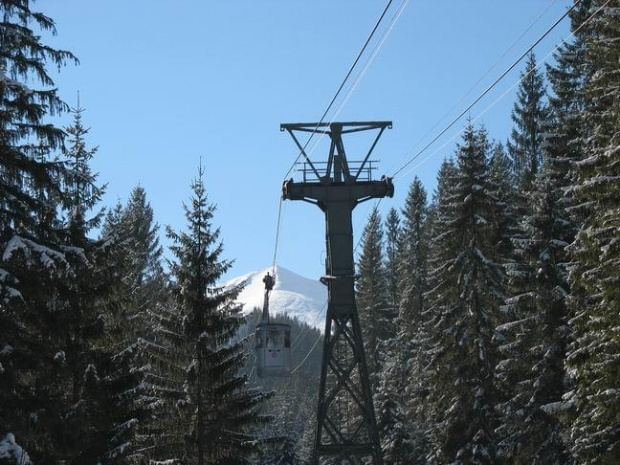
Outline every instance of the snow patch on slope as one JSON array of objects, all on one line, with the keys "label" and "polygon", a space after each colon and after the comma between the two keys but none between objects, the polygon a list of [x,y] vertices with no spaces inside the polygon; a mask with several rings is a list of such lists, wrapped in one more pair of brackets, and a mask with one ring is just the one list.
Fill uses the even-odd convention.
[{"label": "snow patch on slope", "polygon": [[[270,295],[270,315],[286,314],[290,317],[296,317],[301,321],[316,328],[323,329],[325,320],[325,310],[327,299],[327,288],[317,280],[308,279],[282,267],[275,267],[275,286]],[[267,272],[273,273],[273,269],[270,267],[229,280],[225,285],[230,286],[246,282],[245,287],[237,300],[244,304],[244,313],[248,314],[256,307],[262,309],[264,297],[264,287],[263,278]]]}]

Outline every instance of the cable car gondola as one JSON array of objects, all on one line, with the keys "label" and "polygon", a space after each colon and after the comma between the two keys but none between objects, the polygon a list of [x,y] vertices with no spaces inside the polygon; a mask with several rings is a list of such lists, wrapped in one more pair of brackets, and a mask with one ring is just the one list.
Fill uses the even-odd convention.
[{"label": "cable car gondola", "polygon": [[291,371],[292,362],[291,355],[291,326],[283,323],[271,323],[269,315],[269,295],[274,286],[275,282],[274,277],[267,273],[263,280],[265,284],[265,293],[262,317],[261,322],[256,326],[255,337],[256,342],[255,347],[257,363],[257,373],[259,377],[265,377],[288,376]]}]

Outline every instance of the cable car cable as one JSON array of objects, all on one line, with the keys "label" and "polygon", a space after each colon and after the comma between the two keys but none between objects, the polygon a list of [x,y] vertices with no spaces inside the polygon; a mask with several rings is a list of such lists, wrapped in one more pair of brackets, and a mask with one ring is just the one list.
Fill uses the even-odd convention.
[{"label": "cable car cable", "polygon": [[[425,151],[457,122],[465,114],[487,94],[497,84],[537,45],[581,2],[579,0],[569,9],[536,41],[522,55],[473,102],[469,105],[467,109],[463,111],[437,136],[428,144],[395,172],[393,176],[395,177]],[[289,373],[292,374],[298,370],[306,361],[320,340],[321,333],[312,347],[301,362]],[[575,31],[571,35],[573,35],[605,7],[611,0],[609,0],[594,13]],[[499,101],[499,98],[491,106],[487,108],[483,114]],[[357,250],[361,241],[361,237],[355,248]],[[301,152],[293,165],[293,167],[301,155]],[[508,93],[507,90],[500,99]],[[378,207],[380,200],[375,206]],[[292,166],[287,174],[291,172]],[[567,42],[565,39],[562,43]],[[309,142],[310,138],[305,145]],[[478,118],[483,115],[479,115]]]},{"label": "cable car cable", "polygon": [[485,90],[464,110],[456,117],[435,137],[395,172],[392,177],[396,177],[400,172],[408,166],[431,146],[453,126],[486,95],[511,71],[546,37],[554,30],[556,26],[570,14],[581,2],[581,0],[576,0],[574,4],[563,14],[524,52]]},{"label": "cable car cable", "polygon": [[292,374],[296,372],[305,362],[309,357],[312,352],[320,340],[322,336],[322,333],[321,333],[310,350],[304,358],[295,368],[291,370],[290,374]]},{"label": "cable car cable", "polygon": [[327,302],[326,301],[321,309],[317,314],[312,324],[310,325],[306,324],[306,325],[298,335],[293,340],[291,344],[291,351],[294,352],[301,343],[305,334],[311,327],[315,329],[314,325],[318,320],[318,319],[323,313],[327,306]]},{"label": "cable car cable", "polygon": [[[607,0],[607,2],[600,7],[593,13],[573,31],[556,45],[542,60],[540,60],[535,69],[539,69],[556,51],[578,32],[608,5],[611,0]],[[522,80],[520,76],[509,88],[472,120],[473,123],[483,116],[516,87]],[[448,145],[462,133],[464,129],[461,129],[443,144],[430,154],[418,164],[409,169],[403,176],[418,168],[428,161],[433,156]],[[411,159],[396,172],[393,177],[400,177],[399,172],[421,154],[422,150]],[[529,76],[528,72],[525,76]]]},{"label": "cable car cable", "polygon": [[393,2],[393,0],[388,0],[388,1],[382,13],[373,28],[353,63],[350,67],[346,75],[332,99],[323,114],[320,120],[317,124],[295,160],[283,178],[286,179],[303,153],[319,127],[326,117],[329,111],[335,102],[364,53],[367,47]]},{"label": "cable car cable", "polygon": [[[508,55],[531,29],[539,22],[541,18],[545,16],[557,1],[558,0],[553,0],[545,10],[528,26],[512,44],[470,88],[463,94],[459,98],[454,105],[441,116],[433,126],[414,144],[413,149],[414,149],[428,136],[435,130],[444,119],[448,117],[467,96],[494,70],[504,57]],[[392,170],[391,167],[388,172]]]},{"label": "cable car cable", "polygon": [[[384,31],[381,37],[377,42],[370,53],[362,69],[355,79],[351,87],[330,120],[330,124],[333,123],[337,116],[346,104],[353,93],[356,89],[359,83],[366,73],[383,46],[393,28],[409,2],[409,0],[403,0],[401,4],[393,16],[389,24]],[[312,152],[319,141],[317,141],[311,151]],[[323,133],[320,137],[324,137]]]},{"label": "cable car cable", "polygon": [[[392,177],[397,177],[401,170],[414,160],[439,138],[485,95],[506,75],[521,61],[524,56],[525,56],[557,26],[561,20],[563,20],[570,11],[570,8],[550,28],[506,71],[481,95],[429,144],[398,170],[395,173]],[[495,62],[476,82],[471,88],[460,97],[456,104],[441,117],[438,121],[421,139],[422,140],[436,128],[443,119],[454,110],[460,101],[464,99],[498,64],[516,45],[525,35],[550,9],[556,2],[554,0],[525,30],[517,39]],[[425,162],[432,156],[447,145],[463,131],[459,131],[446,143],[424,160]],[[357,242],[354,251],[356,253],[364,237],[360,237]],[[382,199],[380,199],[373,208],[378,208]],[[492,107],[488,107],[478,118],[488,111]],[[416,147],[421,142],[418,142],[413,146]],[[418,168],[421,164],[415,166]],[[520,78],[516,83],[520,82]]]},{"label": "cable car cable", "polygon": [[283,203],[283,199],[281,195],[280,197],[276,226],[275,242],[274,247],[272,266],[272,270],[274,277],[276,274],[276,265],[279,240],[281,225],[282,215]]},{"label": "cable car cable", "polygon": [[[362,70],[356,76],[354,81],[349,90],[330,119],[328,124],[331,125],[342,110],[357,87],[359,83],[364,76],[384,44],[397,21],[401,15],[409,1],[410,0],[403,0],[382,35],[373,48],[368,57]],[[285,179],[298,161],[300,156],[306,152],[306,147],[312,137],[316,132],[319,125],[323,123],[323,118],[313,130],[309,139],[296,159],[284,178]],[[309,158],[325,135],[325,134],[321,133],[307,154]]]}]

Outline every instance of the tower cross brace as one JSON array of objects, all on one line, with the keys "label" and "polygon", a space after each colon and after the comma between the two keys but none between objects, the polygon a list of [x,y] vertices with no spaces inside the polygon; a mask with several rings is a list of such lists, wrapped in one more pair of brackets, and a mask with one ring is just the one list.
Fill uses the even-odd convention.
[{"label": "tower cross brace", "polygon": [[[373,198],[392,197],[394,189],[390,178],[383,177],[376,181],[372,180],[372,162],[370,156],[384,130],[391,127],[391,122],[350,122],[344,123],[281,124],[281,130],[290,133],[305,159],[302,182],[285,181],[283,187],[283,199],[300,200],[315,204],[324,212],[326,228],[326,274],[321,281],[328,286],[328,296],[318,403],[315,441],[311,463],[317,465],[322,458],[333,458],[338,463],[361,464],[363,459],[371,459],[374,465],[383,464],[359,319],[355,299],[355,271],[353,248],[352,211],[359,203]],[[296,132],[313,132],[330,136],[330,148],[327,162],[320,165],[310,160],[296,137]],[[371,130],[379,131],[362,162],[348,162],[342,135]]]}]

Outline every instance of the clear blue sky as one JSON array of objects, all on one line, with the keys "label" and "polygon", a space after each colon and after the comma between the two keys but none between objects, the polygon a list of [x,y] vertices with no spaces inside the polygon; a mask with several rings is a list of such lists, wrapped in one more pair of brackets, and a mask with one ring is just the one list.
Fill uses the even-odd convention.
[{"label": "clear blue sky", "polygon": [[[298,153],[291,138],[278,130],[280,123],[318,121],[387,2],[364,0],[263,1],[136,0],[40,0],[33,5],[56,21],[59,34],[50,43],[76,53],[82,64],[64,67],[54,76],[62,98],[74,107],[79,89],[86,123],[91,129],[88,143],[100,148],[93,167],[108,186],[105,203],[125,202],[134,185],[144,185],[158,222],[180,230],[185,225],[181,203],[190,197],[190,181],[196,175],[200,156],[206,168],[205,181],[210,200],[217,205],[215,224],[221,227],[226,257],[236,261],[229,278],[271,265],[282,179]],[[374,154],[381,162],[378,174],[390,175],[494,80],[569,7],[570,1],[534,0],[411,0],[376,58],[336,119],[341,121],[392,120],[395,128],[385,133]],[[286,201],[284,205],[277,263],[309,278],[318,278],[324,271],[324,220],[321,212],[310,204]],[[453,152],[457,138],[450,141],[465,125],[462,120],[395,181],[396,197],[381,202],[381,209],[400,208],[414,175],[418,174],[431,194],[439,162]],[[480,118],[493,138],[505,141],[511,128],[510,115],[521,64],[469,113],[474,119],[507,91],[507,95]],[[534,50],[540,61],[569,33],[567,20]],[[468,97],[461,98],[540,16],[537,22]],[[354,221],[359,235],[372,205],[371,201],[358,207]],[[313,155],[314,160],[324,160],[327,146],[319,145]],[[425,134],[457,103],[450,116],[429,134]],[[356,160],[355,145],[349,145],[348,158]]]}]

